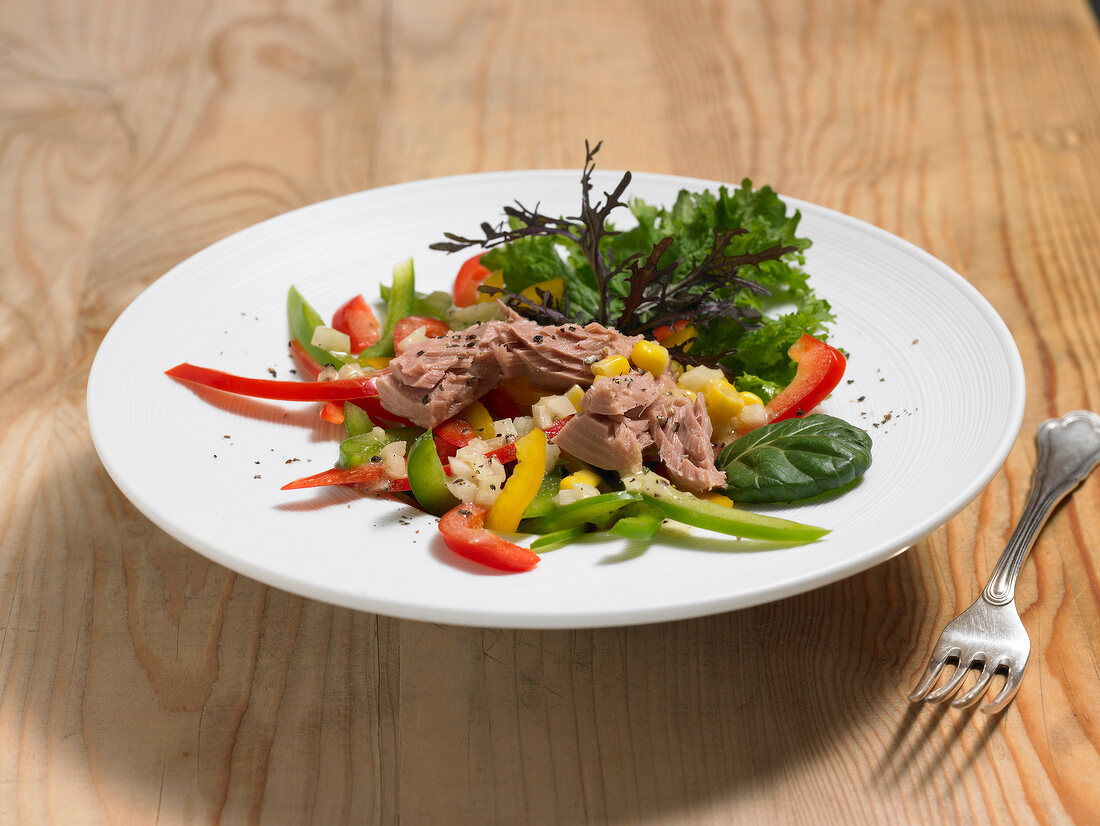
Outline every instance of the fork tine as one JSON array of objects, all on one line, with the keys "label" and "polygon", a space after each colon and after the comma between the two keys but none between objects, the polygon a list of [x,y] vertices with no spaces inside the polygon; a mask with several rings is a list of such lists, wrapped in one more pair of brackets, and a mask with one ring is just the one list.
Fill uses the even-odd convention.
[{"label": "fork tine", "polygon": [[951,706],[957,708],[965,708],[969,707],[981,699],[1000,664],[991,660],[986,662],[977,682],[966,693],[952,701]]},{"label": "fork tine", "polygon": [[931,703],[938,703],[944,701],[953,695],[958,689],[969,671],[970,665],[974,660],[965,660],[961,656],[954,672],[944,685],[927,695],[926,700]]},{"label": "fork tine", "polygon": [[1001,690],[991,702],[981,707],[981,711],[991,714],[1000,712],[1014,697],[1020,686],[1027,662],[1026,656],[1022,662],[1018,663],[1007,662],[1008,670],[1005,684]]},{"label": "fork tine", "polygon": [[918,684],[908,696],[909,702],[918,702],[924,699],[942,671],[948,659],[958,653],[950,650],[942,652],[938,648],[931,657],[927,666]]}]

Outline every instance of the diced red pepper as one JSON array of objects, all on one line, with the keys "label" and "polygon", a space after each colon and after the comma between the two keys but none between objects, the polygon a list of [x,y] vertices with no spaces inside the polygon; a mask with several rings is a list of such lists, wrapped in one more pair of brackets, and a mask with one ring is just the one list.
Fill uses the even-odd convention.
[{"label": "diced red pepper", "polygon": [[353,353],[358,353],[377,342],[380,337],[381,327],[372,309],[362,295],[357,295],[339,308],[334,315],[332,323],[333,328],[348,335],[351,341],[351,349]]},{"label": "diced red pepper", "polygon": [[438,425],[434,430],[436,436],[457,448],[463,447],[479,435],[470,424],[459,418],[451,418]]},{"label": "diced red pepper", "polygon": [[404,344],[404,340],[420,327],[426,328],[424,334],[426,338],[435,338],[450,333],[450,327],[444,322],[439,319],[423,316],[408,316],[397,321],[393,333],[395,353],[399,355],[409,348]]},{"label": "diced red pepper", "polygon": [[462,503],[440,517],[439,529],[446,545],[455,553],[465,558],[498,570],[513,572],[529,571],[541,561],[537,553],[517,545],[484,528],[485,519],[489,512],[488,508],[472,503]]},{"label": "diced red pepper", "polygon": [[368,376],[325,382],[308,382],[259,379],[239,376],[185,362],[165,371],[169,377],[227,392],[255,398],[289,401],[339,401],[363,399],[377,396],[376,381],[383,371]]},{"label": "diced red pepper", "polygon": [[282,486],[281,490],[290,490],[337,485],[353,485],[368,493],[378,494],[407,491],[411,488],[407,478],[391,479],[387,476],[383,467],[377,463],[368,463],[352,468],[334,468],[295,480]]},{"label": "diced red pepper", "polygon": [[766,406],[769,423],[804,416],[819,404],[835,389],[845,372],[846,360],[841,352],[825,342],[805,334],[789,349],[789,355],[797,364],[796,375],[789,385],[772,398]]},{"label": "diced red pepper", "polygon": [[[517,456],[516,451],[515,442],[508,442],[500,447],[489,451],[485,455],[488,457],[498,459],[502,464],[506,464],[516,461]],[[573,416],[568,416],[554,422],[544,430],[547,441],[550,441],[563,428],[566,423]]]},{"label": "diced red pepper", "polygon": [[662,325],[654,329],[651,337],[659,343],[673,334],[681,331],[691,323],[688,319],[681,319],[666,325]]},{"label": "diced red pepper", "polygon": [[327,401],[322,407],[320,413],[320,418],[327,422],[339,425],[344,423],[345,417],[343,403],[334,401]]},{"label": "diced red pepper", "polygon": [[[435,428],[435,435],[456,448],[464,447],[477,437],[476,431],[467,423],[461,419],[453,418],[444,422]],[[516,461],[516,450],[514,442],[508,442],[501,446],[485,453],[487,457],[498,459],[503,465]],[[568,416],[554,422],[544,430],[547,440],[552,439],[572,416]]]},{"label": "diced red pepper", "polygon": [[490,276],[490,271],[480,263],[483,252],[469,259],[462,264],[456,277],[454,288],[454,302],[457,307],[464,307],[471,306],[477,302],[479,296],[478,287]]}]

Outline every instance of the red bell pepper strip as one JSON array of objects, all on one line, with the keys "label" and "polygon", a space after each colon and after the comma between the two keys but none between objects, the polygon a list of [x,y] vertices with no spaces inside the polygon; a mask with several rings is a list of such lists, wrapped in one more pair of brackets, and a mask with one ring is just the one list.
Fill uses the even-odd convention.
[{"label": "red bell pepper strip", "polygon": [[411,489],[407,478],[390,479],[381,465],[369,463],[351,468],[334,468],[295,480],[282,486],[281,490],[290,490],[337,485],[354,485],[369,493],[378,494],[407,491]]},{"label": "red bell pepper strip", "polygon": [[382,371],[369,376],[325,382],[303,382],[259,379],[239,376],[186,363],[182,363],[164,372],[170,377],[230,393],[257,398],[288,401],[338,401],[377,397],[376,381]]},{"label": "red bell pepper strip", "polygon": [[829,395],[840,381],[845,371],[846,359],[840,351],[825,342],[804,333],[787,352],[797,365],[796,375],[789,385],[772,398],[766,406],[769,423],[806,415]]},{"label": "red bell pepper strip", "polygon": [[442,516],[439,522],[439,529],[446,545],[455,553],[465,558],[498,570],[514,572],[529,571],[538,564],[540,557],[534,552],[510,542],[484,528],[485,519],[489,512],[489,508],[469,502],[458,505]]},{"label": "red bell pepper strip", "polygon": [[472,257],[463,263],[456,277],[453,294],[455,306],[460,307],[471,306],[477,302],[479,296],[478,287],[490,276],[490,270],[480,263],[483,253]]},{"label": "red bell pepper strip", "polygon": [[290,339],[290,347],[293,355],[298,365],[314,379],[320,374],[322,367],[305,349],[301,343],[296,339]]},{"label": "red bell pepper strip", "polygon": [[352,353],[358,353],[380,340],[381,326],[372,309],[361,294],[351,299],[339,308],[334,315],[332,324],[333,328],[348,335],[350,339]]}]

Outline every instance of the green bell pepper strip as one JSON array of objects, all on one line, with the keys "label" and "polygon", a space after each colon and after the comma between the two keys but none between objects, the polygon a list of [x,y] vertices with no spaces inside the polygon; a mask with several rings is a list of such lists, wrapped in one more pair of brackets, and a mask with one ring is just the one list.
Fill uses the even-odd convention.
[{"label": "green bell pepper strip", "polygon": [[622,476],[624,487],[643,496],[646,503],[656,508],[666,517],[685,524],[737,537],[795,543],[811,542],[827,534],[830,530],[792,521],[719,505],[678,490],[656,473],[646,472]]},{"label": "green bell pepper strip", "polygon": [[830,530],[792,521],[722,506],[682,494],[674,496],[643,494],[644,500],[658,508],[666,517],[685,524],[737,537],[795,543],[811,542],[827,534]]},{"label": "green bell pepper strip", "polygon": [[410,258],[394,267],[393,274],[393,284],[389,291],[386,318],[377,343],[363,350],[359,357],[361,363],[366,363],[365,359],[386,357],[391,358],[395,355],[393,336],[396,325],[399,320],[414,314],[413,309],[415,298],[415,277],[413,259]]},{"label": "green bell pepper strip", "polygon": [[546,515],[557,506],[554,498],[560,488],[561,474],[560,468],[556,467],[545,475],[539,489],[531,503],[527,507],[522,515],[525,520]]},{"label": "green bell pepper strip", "polygon": [[[428,294],[418,292],[414,292],[411,311],[406,315],[428,317],[446,321],[447,312],[453,307],[453,301],[448,293],[441,291],[435,291]],[[381,298],[388,303],[392,293],[392,287],[382,284],[380,288]]]},{"label": "green bell pepper strip", "polygon": [[424,431],[418,428],[394,428],[385,432],[381,437],[375,435],[373,429],[349,437],[340,443],[337,467],[343,469],[357,467],[365,464],[381,454],[382,448],[395,441],[411,442],[419,438]]},{"label": "green bell pepper strip", "polygon": [[411,491],[422,507],[433,515],[441,516],[459,504],[458,499],[452,495],[445,485],[446,473],[437,451],[433,433],[427,430],[414,443],[408,455],[407,470]]},{"label": "green bell pepper strip", "polygon": [[557,505],[546,514],[527,521],[520,529],[526,533],[545,534],[591,523],[603,523],[613,514],[628,505],[642,501],[641,494],[631,491],[613,491],[573,502],[566,505]]},{"label": "green bell pepper strip", "polygon": [[542,550],[569,542],[583,535],[588,531],[586,525],[579,525],[552,532],[541,536],[531,542],[530,547],[533,550]]},{"label": "green bell pepper strip", "polygon": [[665,517],[661,511],[646,504],[638,506],[636,512],[621,518],[610,528],[609,532],[614,535],[637,541],[648,541],[653,539],[657,534]]},{"label": "green bell pepper strip", "polygon": [[352,356],[338,354],[312,345],[312,339],[315,329],[320,326],[325,326],[322,317],[304,298],[295,286],[290,286],[287,297],[287,307],[288,321],[291,334],[305,352],[315,360],[319,365],[332,364],[338,367],[355,360]]},{"label": "green bell pepper strip", "polygon": [[344,425],[349,437],[353,437],[373,430],[374,425],[368,413],[360,407],[350,402],[344,402]]}]

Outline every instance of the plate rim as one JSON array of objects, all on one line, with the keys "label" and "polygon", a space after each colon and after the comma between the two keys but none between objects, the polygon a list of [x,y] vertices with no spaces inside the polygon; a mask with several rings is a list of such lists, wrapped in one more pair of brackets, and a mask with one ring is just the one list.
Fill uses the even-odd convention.
[{"label": "plate rim", "polygon": [[[754,590],[751,594],[717,597],[692,603],[687,611],[682,604],[566,614],[488,614],[474,607],[454,609],[373,595],[364,598],[348,591],[287,578],[249,558],[235,556],[189,532],[185,526],[169,521],[123,476],[103,448],[103,434],[96,420],[100,412],[94,396],[111,344],[133,316],[181,276],[179,270],[192,267],[243,235],[298,218],[305,211],[340,208],[338,203],[367,197],[384,199],[387,193],[478,182],[570,176],[579,181],[579,170],[555,168],[493,171],[424,178],[352,192],[304,205],[239,229],[186,257],[151,282],[121,310],[99,344],[87,377],[86,406],[92,444],[113,483],[142,514],[166,533],[208,559],[269,586],[342,607],[408,619],[464,626],[551,629],[623,626],[693,618],[765,604],[823,587],[878,565],[904,552],[951,520],[979,495],[1003,465],[1020,434],[1026,403],[1026,377],[1020,353],[1009,328],[992,303],[958,271],[907,239],[852,215],[796,197],[778,193],[787,206],[804,214],[820,213],[889,244],[954,282],[995,332],[1004,363],[1014,379],[1006,425],[982,468],[956,497],[874,553],[844,559],[834,565]],[[665,173],[632,172],[633,180],[692,189],[738,186],[734,183]],[[599,178],[624,175],[622,170],[597,170]]]}]

